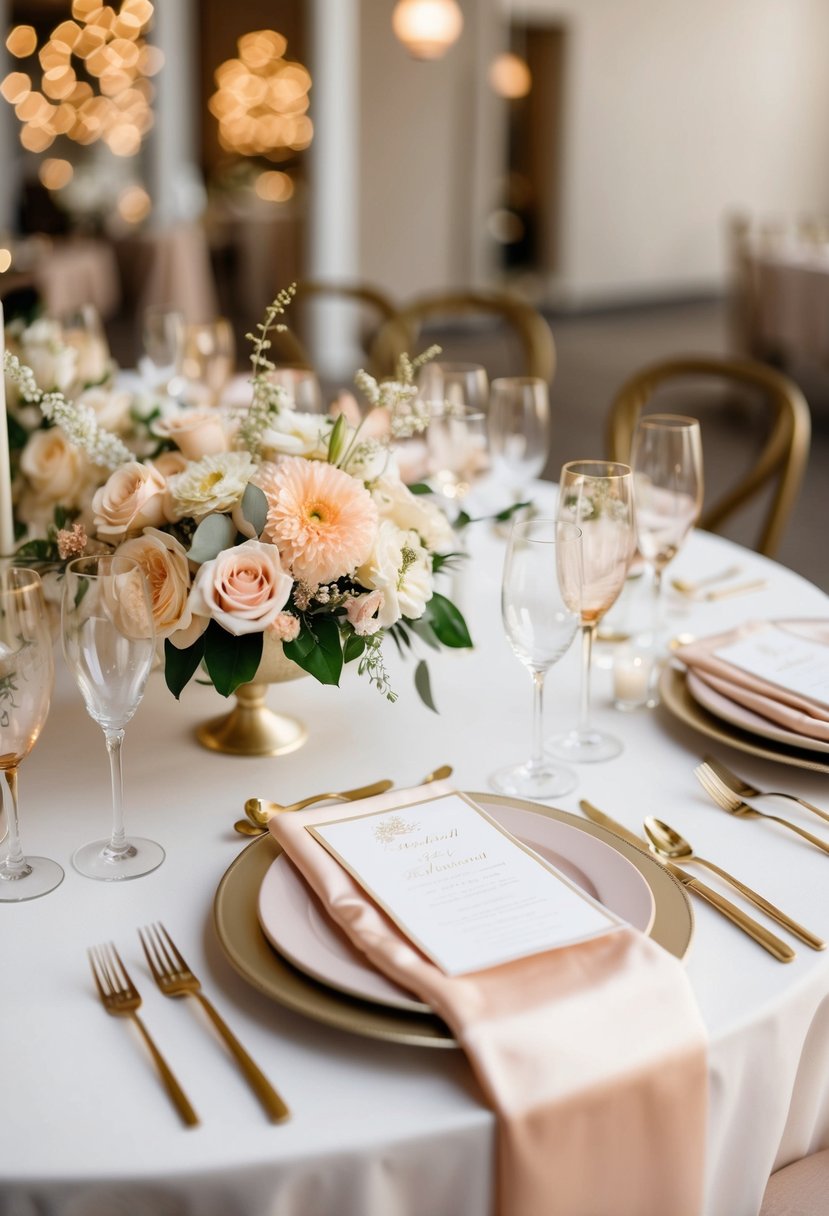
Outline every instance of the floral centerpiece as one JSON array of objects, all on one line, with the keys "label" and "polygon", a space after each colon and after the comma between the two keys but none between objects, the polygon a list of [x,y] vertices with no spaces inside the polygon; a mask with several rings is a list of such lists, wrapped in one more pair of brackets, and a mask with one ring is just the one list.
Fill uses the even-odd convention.
[{"label": "floral centerpiece", "polygon": [[[106,382],[93,390],[76,382],[56,332],[24,330],[5,355],[5,372],[14,396],[10,416],[18,544],[15,561],[29,561],[60,574],[61,564],[79,554],[110,549],[131,557],[143,567],[149,583],[156,633],[164,644],[165,680],[176,698],[200,667],[223,696],[255,680],[267,641],[279,642],[286,659],[324,684],[338,684],[344,665],[353,662],[385,697],[396,700],[384,664],[383,641],[390,636],[404,652],[418,644],[464,648],[472,645],[462,614],[436,587],[436,576],[453,558],[454,533],[445,515],[427,496],[403,484],[394,455],[392,442],[425,430],[429,412],[416,393],[415,373],[437,348],[413,360],[403,355],[394,381],[379,383],[362,371],[355,379],[369,406],[365,418],[297,413],[283,388],[272,382],[268,350],[294,291],[281,292],[252,335],[252,401],[246,409],[228,412],[183,407],[165,399],[136,401]],[[425,702],[433,707],[425,660],[419,659],[414,683]],[[33,358],[39,339],[48,337],[49,358]]]}]

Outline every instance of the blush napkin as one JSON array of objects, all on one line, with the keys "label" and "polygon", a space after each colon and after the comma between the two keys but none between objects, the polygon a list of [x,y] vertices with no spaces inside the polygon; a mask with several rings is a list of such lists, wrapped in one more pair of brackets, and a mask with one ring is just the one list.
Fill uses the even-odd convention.
[{"label": "blush napkin", "polygon": [[583,942],[461,976],[447,976],[410,942],[329,852],[306,829],[311,825],[410,806],[452,791],[450,785],[437,783],[331,808],[327,806],[271,819],[269,829],[320,899],[329,914],[376,968],[424,1000],[449,1026],[468,1059],[498,1120],[498,1211],[504,1216],[699,1216],[702,1206],[707,1085],[705,1031],[682,964],[628,925]]},{"label": "blush napkin", "polygon": [[780,620],[775,622],[749,621],[733,630],[702,639],[678,648],[675,656],[706,684],[722,695],[773,723],[809,739],[829,742],[829,707],[814,699],[797,693],[740,669],[715,653],[732,643],[761,632],[772,624],[813,642],[829,646],[829,620]]}]

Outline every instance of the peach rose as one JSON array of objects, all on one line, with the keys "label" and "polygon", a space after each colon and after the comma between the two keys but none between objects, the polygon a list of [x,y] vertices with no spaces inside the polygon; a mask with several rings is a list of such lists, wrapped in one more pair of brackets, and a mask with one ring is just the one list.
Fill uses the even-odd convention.
[{"label": "peach rose", "polygon": [[206,409],[189,409],[158,420],[152,427],[153,432],[162,437],[172,440],[187,459],[193,461],[199,460],[205,456],[229,451],[228,437],[222,416],[214,410]]},{"label": "peach rose", "polygon": [[192,613],[189,603],[190,583],[189,565],[185,549],[177,539],[153,528],[146,528],[142,535],[126,541],[118,547],[117,554],[134,559],[143,570],[148,584],[156,636],[166,638],[175,631],[189,629]]},{"label": "peach rose", "polygon": [[125,431],[130,426],[130,411],[132,400],[131,394],[124,390],[111,389],[99,387],[92,387],[83,391],[76,399],[77,403],[89,407],[95,415],[97,421],[104,429],[118,433]]},{"label": "peach rose", "polygon": [[43,502],[60,503],[68,507],[79,505],[79,499],[89,479],[91,469],[85,454],[76,446],[71,443],[61,428],[56,426],[46,429],[40,429],[30,436],[21,455],[20,468],[28,480],[36,498]]},{"label": "peach rose", "polygon": [[203,564],[198,571],[190,596],[190,607],[194,615],[211,617],[230,633],[237,636],[248,633],[262,632],[274,623],[288,599],[292,586],[292,577],[283,570],[277,546],[256,540],[248,540],[242,544],[223,551],[214,559]]},{"label": "peach rose", "polygon": [[164,521],[163,498],[166,487],[165,479],[153,465],[130,462],[114,471],[105,484],[96,491],[92,501],[95,528],[100,538],[112,542],[123,540],[130,535],[139,533],[146,527],[157,527]]},{"label": "peach rose", "polygon": [[381,628],[377,615],[383,607],[385,598],[382,591],[376,590],[366,594],[353,597],[345,601],[345,605],[347,618],[354,628],[355,634],[359,636],[371,636]]}]

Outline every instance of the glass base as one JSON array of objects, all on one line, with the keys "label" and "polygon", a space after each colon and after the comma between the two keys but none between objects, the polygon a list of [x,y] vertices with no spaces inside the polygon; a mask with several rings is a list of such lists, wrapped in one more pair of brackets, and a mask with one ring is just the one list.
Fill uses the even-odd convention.
[{"label": "glass base", "polygon": [[0,902],[20,902],[40,897],[52,891],[64,880],[64,870],[60,865],[50,859],[37,856],[27,856],[25,860],[27,868],[25,872],[19,875],[11,875],[6,872],[4,867],[0,867]]},{"label": "glass base", "polygon": [[545,744],[545,752],[554,757],[566,760],[572,763],[587,763],[604,761],[618,756],[623,750],[623,743],[616,737],[594,729],[584,733],[574,730],[563,735],[555,736]]},{"label": "glass base", "polygon": [[531,799],[543,800],[561,796],[570,792],[577,786],[578,778],[574,771],[563,766],[546,764],[539,766],[531,766],[529,762],[504,768],[491,775],[488,779],[490,787],[500,793]]},{"label": "glass base", "polygon": [[108,839],[95,841],[80,847],[72,857],[72,864],[79,873],[87,877],[102,881],[121,881],[139,877],[151,872],[160,866],[165,857],[164,848],[149,839],[133,837],[128,839],[122,852],[112,850]]}]

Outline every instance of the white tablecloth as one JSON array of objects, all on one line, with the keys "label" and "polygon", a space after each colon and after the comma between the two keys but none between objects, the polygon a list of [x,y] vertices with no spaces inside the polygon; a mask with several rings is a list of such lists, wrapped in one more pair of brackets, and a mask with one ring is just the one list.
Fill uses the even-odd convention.
[{"label": "white tablecloth", "polygon": [[[439,763],[452,762],[460,789],[485,789],[488,773],[528,751],[531,682],[504,639],[498,614],[503,545],[484,524],[470,533],[472,561],[459,586],[478,649],[430,661],[439,717],[420,706],[407,668],[391,660],[400,701],[393,707],[351,673],[338,691],[307,680],[271,689],[270,701],[303,717],[312,735],[302,750],[279,759],[242,759],[206,753],[193,741],[193,726],[218,710],[216,693],[194,686],[177,705],[156,674],[126,738],[127,827],[162,841],[168,855],[160,870],[137,881],[108,885],[81,878],[68,863],[73,848],[108,828],[109,782],[103,739],[63,672],[43,737],[20,772],[24,847],[58,858],[68,869],[63,885],[44,899],[0,907],[0,1040],[3,1052],[0,1211],[69,1215],[191,1213],[200,1216],[486,1216],[491,1210],[494,1124],[461,1053],[394,1046],[332,1030],[282,1009],[239,979],[217,945],[210,914],[216,885],[243,843],[231,828],[250,794],[290,800],[314,790],[347,787],[385,776],[410,785]],[[770,1170],[829,1144],[829,957],[799,944],[796,962],[783,967],[699,902],[695,938],[687,965],[710,1035],[711,1092],[706,1216],[755,1216]],[[700,755],[709,749],[762,786],[784,788],[829,807],[827,778],[716,747],[660,710],[623,715],[610,709],[607,671],[595,678],[596,718],[625,737],[625,753],[611,762],[581,768],[579,788],[557,804],[573,812],[585,796],[635,829],[652,812],[684,831],[703,855],[714,857],[817,932],[829,937],[828,857],[773,825],[733,820],[709,802],[691,772]],[[168,1001],[155,991],[142,959],[136,928],[158,918],[165,922],[217,1005],[290,1104],[294,1117],[285,1126],[271,1126],[191,1003]],[[94,994],[84,948],[114,939],[143,992],[146,1019],[204,1121],[195,1131],[182,1129],[131,1026],[105,1015]],[[828,597],[797,576],[754,554],[738,551],[746,574],[768,578],[767,590],[715,604],[684,605],[674,628],[703,635],[753,616],[829,616]],[[547,725],[552,731],[572,722],[577,704],[578,656],[575,647],[547,678]],[[691,577],[729,565],[736,549],[720,539],[697,534],[676,561],[674,574]],[[818,821],[791,805],[782,812],[820,832]]]}]

